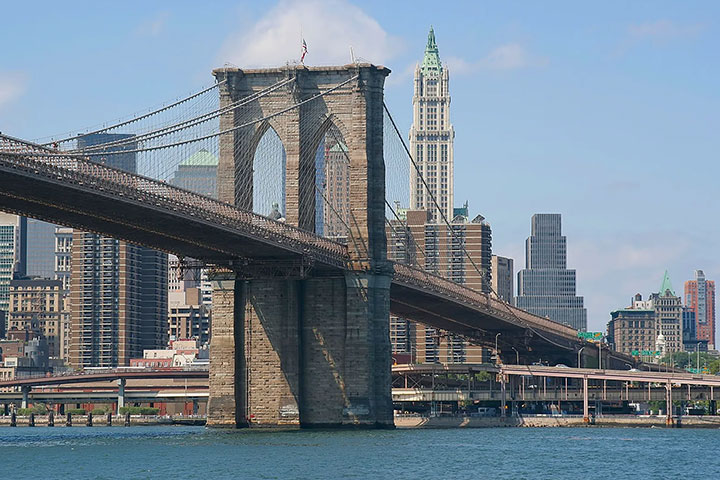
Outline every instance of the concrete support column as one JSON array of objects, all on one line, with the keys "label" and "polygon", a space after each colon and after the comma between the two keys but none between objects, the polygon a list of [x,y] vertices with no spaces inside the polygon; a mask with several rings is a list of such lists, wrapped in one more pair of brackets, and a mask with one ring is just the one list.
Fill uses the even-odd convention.
[{"label": "concrete support column", "polygon": [[21,389],[22,395],[21,408],[28,408],[29,400],[29,395],[31,388],[32,387],[26,386],[22,386]]},{"label": "concrete support column", "polygon": [[673,425],[672,410],[673,410],[672,401],[672,385],[669,380],[666,384],[666,425],[670,426]]},{"label": "concrete support column", "polygon": [[126,379],[122,378],[117,380],[118,387],[117,408],[117,415],[120,415],[121,413],[120,409],[125,406],[125,395]]},{"label": "concrete support column", "polygon": [[584,423],[589,423],[590,419],[589,418],[589,408],[588,381],[588,377],[583,377],[583,419]]},{"label": "concrete support column", "polygon": [[502,373],[500,373],[501,383],[501,417],[505,418],[506,416],[506,388],[505,375]]},{"label": "concrete support column", "polygon": [[242,346],[244,342],[243,307],[245,303],[245,283],[237,279],[235,272],[216,272],[211,275],[213,290],[213,319],[210,358],[209,387],[211,395],[208,401],[207,425],[213,427],[237,427],[246,425],[245,410],[245,359]]}]

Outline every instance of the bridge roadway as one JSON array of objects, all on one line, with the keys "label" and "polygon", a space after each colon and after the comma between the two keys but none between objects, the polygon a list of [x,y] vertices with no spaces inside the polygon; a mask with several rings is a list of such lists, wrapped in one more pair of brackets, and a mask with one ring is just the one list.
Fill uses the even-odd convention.
[{"label": "bridge roadway", "polygon": [[17,403],[23,406],[36,402],[61,404],[76,403],[118,403],[118,408],[126,403],[207,401],[209,372],[205,370],[135,370],[119,368],[87,373],[46,377],[34,377],[0,381],[0,403]]},{"label": "bridge roadway", "polygon": [[[506,401],[583,401],[585,420],[589,418],[589,401],[641,401],[704,400],[717,401],[715,389],[720,386],[720,376],[696,374],[679,371],[616,370],[541,366],[535,365],[464,365],[393,365],[393,402],[423,402],[477,400],[500,400],[503,412]],[[472,377],[479,372],[487,372],[497,375],[499,388],[494,389],[491,381],[489,389],[476,389]],[[562,380],[549,386],[547,381],[537,382],[536,378]],[[673,422],[668,411],[668,424]],[[459,380],[459,376],[467,376],[467,379]],[[436,377],[440,377],[437,388]]]},{"label": "bridge roadway", "polygon": [[[467,364],[445,365],[431,364],[393,365],[393,403],[416,402],[507,401],[553,402],[616,401],[644,402],[668,400],[668,391],[672,400],[716,400],[715,387],[720,386],[720,376],[700,375],[681,372],[663,372],[585,369],[515,365]],[[182,370],[162,370],[140,371],[114,369],[101,372],[60,376],[17,379],[0,382],[0,403],[21,403],[25,405],[35,402],[54,403],[116,403],[121,391],[117,380],[127,382],[123,387],[123,403],[208,401],[208,371]],[[493,381],[478,386],[472,376],[482,372],[493,374]],[[544,379],[556,379],[549,383]]]},{"label": "bridge roadway", "polygon": [[56,385],[65,385],[95,382],[137,379],[145,380],[170,379],[207,379],[209,374],[207,370],[148,370],[142,371],[119,369],[108,369],[107,371],[55,376],[22,378],[0,381],[0,389],[4,388],[19,387],[32,387]]},{"label": "bridge roadway", "polygon": [[[0,134],[0,209],[6,211],[113,237],[175,254],[181,257],[192,257],[208,264],[245,273],[251,278],[254,274],[282,276],[304,275],[311,269],[314,276],[337,275],[348,268],[348,252],[346,246],[294,227],[170,185],[83,159],[60,154],[44,147]],[[575,354],[585,343],[577,339],[576,330],[513,307],[506,303],[427,272],[405,265],[393,264],[394,275],[390,290],[390,310],[392,314],[465,336],[476,343],[492,346],[500,332],[499,343],[503,356],[512,355],[511,346],[531,357],[571,363]],[[631,356],[621,360],[633,362]]]}]

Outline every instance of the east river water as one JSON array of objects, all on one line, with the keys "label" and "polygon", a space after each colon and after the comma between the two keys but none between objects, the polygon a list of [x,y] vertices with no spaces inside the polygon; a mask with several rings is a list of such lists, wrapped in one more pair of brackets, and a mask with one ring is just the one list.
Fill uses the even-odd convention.
[{"label": "east river water", "polygon": [[34,427],[0,428],[0,478],[5,479],[204,479],[407,479],[602,479],[619,480],[694,479],[720,479],[720,431],[703,429],[625,428],[530,428],[356,431],[219,431],[196,427]]}]

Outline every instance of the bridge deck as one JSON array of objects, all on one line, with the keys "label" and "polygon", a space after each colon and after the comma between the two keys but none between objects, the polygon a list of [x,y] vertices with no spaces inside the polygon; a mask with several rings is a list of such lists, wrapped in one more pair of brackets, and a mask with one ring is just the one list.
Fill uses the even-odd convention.
[{"label": "bridge deck", "polygon": [[[238,270],[260,268],[266,273],[287,275],[289,270],[301,273],[305,267],[340,275],[347,267],[348,254],[345,246],[314,234],[182,189],[80,158],[59,154],[41,146],[0,135],[0,207],[4,210],[109,236],[217,265]],[[518,309],[490,296],[456,284],[441,277],[402,264],[394,264],[394,277],[391,288],[391,313],[461,335],[475,341],[490,344],[497,333],[503,333],[499,343],[547,356],[559,349],[572,350],[581,346],[574,329]]]}]

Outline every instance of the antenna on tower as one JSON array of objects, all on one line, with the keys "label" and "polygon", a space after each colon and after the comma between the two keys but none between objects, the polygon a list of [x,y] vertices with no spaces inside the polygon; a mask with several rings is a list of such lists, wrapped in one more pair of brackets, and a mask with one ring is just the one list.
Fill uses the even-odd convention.
[{"label": "antenna on tower", "polygon": [[356,63],[355,55],[354,54],[353,48],[354,47],[350,46],[351,63],[354,64]]}]

